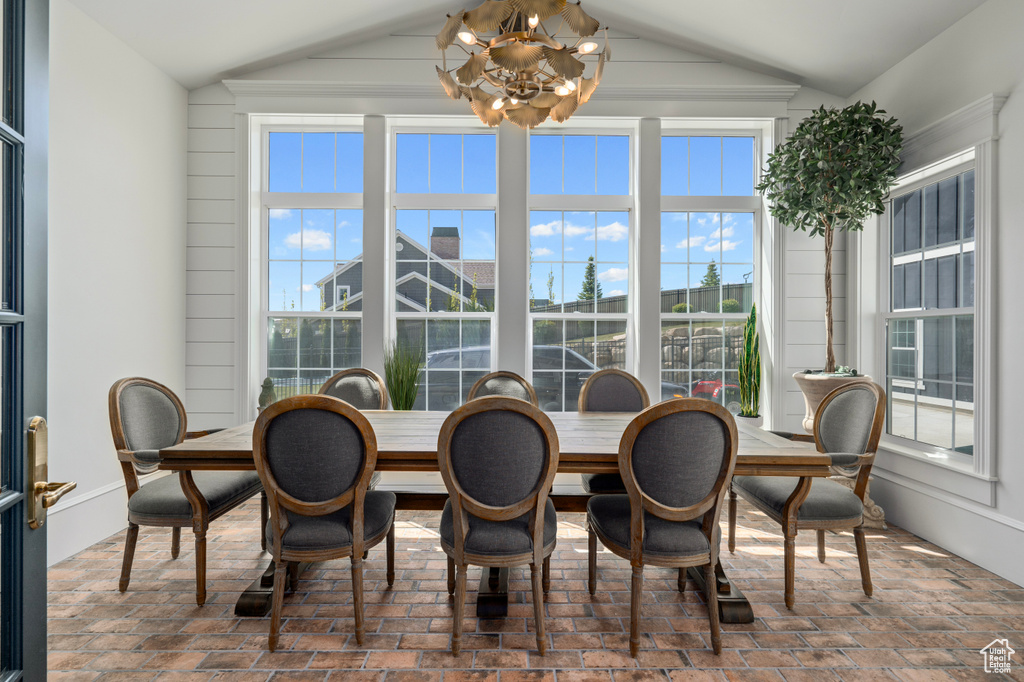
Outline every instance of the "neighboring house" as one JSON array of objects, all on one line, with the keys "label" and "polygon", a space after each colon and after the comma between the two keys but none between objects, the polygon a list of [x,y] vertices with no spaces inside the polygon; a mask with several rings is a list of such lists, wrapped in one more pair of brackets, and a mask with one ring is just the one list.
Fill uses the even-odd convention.
[{"label": "neighboring house", "polygon": [[[398,312],[417,312],[462,310],[471,311],[474,299],[479,311],[493,310],[495,289],[495,266],[493,261],[459,261],[460,239],[458,227],[435,227],[431,235],[429,249],[401,231],[396,233],[396,296]],[[362,254],[345,263],[339,263],[331,274],[316,283],[322,292],[325,310],[361,310],[363,272]]]}]

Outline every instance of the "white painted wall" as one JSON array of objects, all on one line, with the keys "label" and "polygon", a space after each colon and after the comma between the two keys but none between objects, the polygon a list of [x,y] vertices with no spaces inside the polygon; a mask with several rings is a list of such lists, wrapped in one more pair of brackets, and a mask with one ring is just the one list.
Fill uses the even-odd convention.
[{"label": "white painted wall", "polygon": [[48,512],[49,563],[58,561],[126,527],[124,483],[114,452],[107,413],[107,390],[116,379],[130,375],[150,376],[185,396],[186,180],[186,91],[66,0],[51,0],[50,75],[48,424],[51,480],[76,480],[79,487]]},{"label": "white painted wall", "polygon": [[1020,253],[1024,253],[1024,233],[1018,224],[1024,212],[1024,196],[1019,189],[1024,183],[1024,42],[1020,38],[1024,20],[1024,4],[1016,0],[990,0],[858,92],[850,100],[874,100],[899,119],[910,134],[989,94],[1009,95],[999,115],[993,278],[995,351],[994,375],[975,379],[995,384],[995,453],[997,472],[994,507],[967,499],[967,490],[983,482],[888,452],[879,453],[873,493],[891,521],[1020,584],[1024,584],[1024,496],[1019,495],[1024,469],[1018,446],[1024,439],[1024,423],[1019,416],[1024,403],[1019,386],[1024,379],[1017,351],[1024,334],[1024,317],[1021,313]]}]

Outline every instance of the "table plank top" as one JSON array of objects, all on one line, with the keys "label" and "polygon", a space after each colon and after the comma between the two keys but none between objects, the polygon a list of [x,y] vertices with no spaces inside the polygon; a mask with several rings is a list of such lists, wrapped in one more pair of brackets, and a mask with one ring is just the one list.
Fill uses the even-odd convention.
[{"label": "table plank top", "polygon": [[[378,447],[377,469],[399,471],[437,471],[437,436],[449,412],[386,411],[364,411],[376,435]],[[636,415],[632,413],[548,413],[559,437],[559,473],[615,471],[620,438],[626,427]],[[829,456],[818,453],[807,444],[799,445],[737,419],[739,438],[737,473],[815,476],[828,476]],[[159,468],[170,470],[196,469],[252,468],[252,434],[254,421],[160,450],[163,460]]]}]

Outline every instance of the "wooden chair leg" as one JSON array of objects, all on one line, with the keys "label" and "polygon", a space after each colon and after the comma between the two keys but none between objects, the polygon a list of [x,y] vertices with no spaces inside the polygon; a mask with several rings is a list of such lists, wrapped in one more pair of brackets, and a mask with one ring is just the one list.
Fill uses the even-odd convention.
[{"label": "wooden chair leg", "polygon": [[785,604],[788,609],[792,609],[794,603],[795,581],[795,536],[785,535],[784,540],[784,598]]},{"label": "wooden chair leg", "polygon": [[[535,564],[531,564],[531,577],[533,592],[536,636],[538,648],[541,655],[545,655],[546,651],[546,639],[544,615],[544,608],[541,569]],[[544,566],[548,562],[545,557]]]},{"label": "wooden chair leg", "polygon": [[863,590],[867,596],[871,596],[873,592],[873,588],[870,575],[865,535],[863,527],[858,527],[853,529],[854,535],[861,574]]},{"label": "wooden chair leg", "polygon": [[129,584],[131,571],[139,530],[139,525],[129,522],[126,536],[121,575],[119,582],[119,592],[125,592]]},{"label": "wooden chair leg", "polygon": [[289,589],[293,592],[297,591],[299,579],[299,561],[288,562]]},{"label": "wooden chair leg", "polygon": [[630,654],[633,658],[637,658],[639,647],[639,633],[642,605],[643,566],[632,566],[631,593],[630,628],[630,636],[629,640]]},{"label": "wooden chair leg", "polygon": [[735,535],[737,519],[737,495],[730,484],[729,493],[728,518],[729,519],[728,532],[728,548],[731,554],[735,552]]},{"label": "wooden chair leg", "polygon": [[172,528],[171,555],[172,559],[177,559],[180,552],[180,542],[181,528],[177,526]]},{"label": "wooden chair leg", "polygon": [[817,532],[817,553],[819,562],[825,563],[826,559],[825,546],[825,531],[820,529]]},{"label": "wooden chair leg", "polygon": [[588,525],[588,587],[590,595],[593,596],[596,594],[596,563],[597,541],[596,534]]},{"label": "wooden chair leg", "polygon": [[362,647],[364,640],[364,631],[365,629],[363,607],[363,582],[362,557],[353,555],[351,568],[356,639],[358,645]]},{"label": "wooden chair leg", "polygon": [[685,593],[685,590],[687,578],[687,568],[678,568],[677,584],[677,588],[680,593]]},{"label": "wooden chair leg", "polygon": [[395,529],[393,521],[387,535],[386,542],[386,547],[387,583],[390,588],[394,585],[395,577]]},{"label": "wooden chair leg", "polygon": [[542,575],[542,587],[545,594],[549,593],[550,587],[550,555],[543,558]]},{"label": "wooden chair leg", "polygon": [[196,602],[198,606],[204,606],[206,598],[206,529],[195,530],[196,575]]},{"label": "wooden chair leg", "polygon": [[269,516],[268,499],[265,491],[261,491],[261,498],[260,533],[261,550],[266,551],[267,549],[266,528],[267,528]]},{"label": "wooden chair leg", "polygon": [[268,640],[269,651],[274,652],[277,646],[282,615],[283,599],[285,588],[285,583],[287,576],[287,563],[282,561],[276,561],[272,598],[272,602],[270,626]]},{"label": "wooden chair leg", "polygon": [[709,616],[712,646],[714,652],[717,656],[721,653],[722,645],[720,626],[718,602],[717,581],[714,563],[709,563],[705,568],[706,600]]},{"label": "wooden chair leg", "polygon": [[449,556],[447,558],[447,587],[449,596],[453,596],[456,586],[456,569],[453,557]]},{"label": "wooden chair leg", "polygon": [[466,592],[466,585],[468,568],[465,564],[457,567],[457,573],[455,589],[455,596],[453,608],[453,626],[452,649],[453,656],[458,656],[461,650],[461,639],[463,627],[463,613],[465,604]]}]

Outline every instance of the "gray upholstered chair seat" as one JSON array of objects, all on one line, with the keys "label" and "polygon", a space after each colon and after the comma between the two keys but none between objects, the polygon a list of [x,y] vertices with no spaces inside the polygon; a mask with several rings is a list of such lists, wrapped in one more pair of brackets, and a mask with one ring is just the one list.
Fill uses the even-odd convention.
[{"label": "gray upholstered chair seat", "polygon": [[603,473],[601,474],[581,474],[581,485],[584,491],[589,494],[626,494],[626,490],[621,475],[616,473]]},{"label": "gray upholstered chair seat", "polygon": [[[181,487],[179,476],[171,475],[147,482],[128,500],[129,514],[150,518],[179,519],[190,523],[193,516],[192,508]],[[211,515],[216,515],[219,511],[251,496],[261,490],[261,483],[258,475],[254,470],[243,472],[195,472],[192,477],[209,504]]]},{"label": "gray upholstered chair seat", "polygon": [[[326,550],[340,549],[352,545],[351,516],[351,504],[333,514],[313,517],[288,512],[289,525],[282,535],[282,546],[285,551]],[[364,538],[371,538],[379,536],[386,532],[393,521],[396,503],[396,497],[394,493],[386,491],[367,491],[364,506]],[[269,522],[266,530],[268,546],[273,543],[273,535]]]},{"label": "gray upholstered chair seat", "polygon": [[[711,550],[699,520],[680,522],[669,521],[645,512],[644,519],[644,554],[655,557],[661,555],[676,557],[705,554]],[[631,509],[628,495],[596,495],[588,500],[587,509],[588,519],[595,531],[599,533],[607,540],[626,550],[630,547],[630,537]]]},{"label": "gray upholstered chair seat", "polygon": [[[470,514],[465,546],[465,551],[474,554],[501,555],[512,555],[526,553],[532,551],[533,547],[528,514],[506,522],[493,522],[475,517]],[[442,512],[439,531],[443,548],[450,551],[454,548],[454,531],[451,502],[448,500]],[[555,541],[557,529],[557,516],[553,503],[549,497],[547,501],[544,523],[544,545],[548,546]]]},{"label": "gray upholstered chair seat", "polygon": [[[836,482],[822,478],[815,478],[808,496],[798,510],[798,519],[806,521],[825,520],[834,521],[859,519],[863,512],[861,500],[849,489]],[[799,479],[791,477],[751,476],[735,476],[731,484],[748,499],[759,503],[781,515],[787,500],[795,489]]]}]

